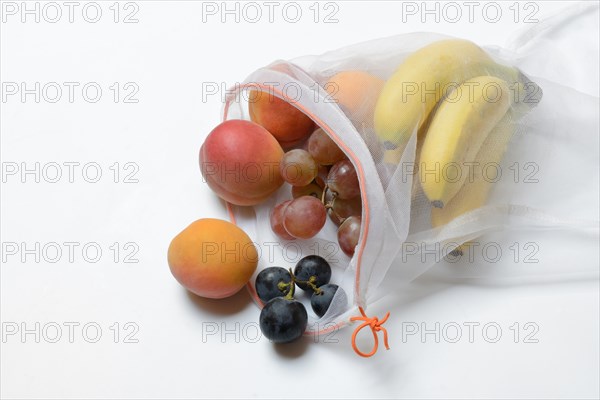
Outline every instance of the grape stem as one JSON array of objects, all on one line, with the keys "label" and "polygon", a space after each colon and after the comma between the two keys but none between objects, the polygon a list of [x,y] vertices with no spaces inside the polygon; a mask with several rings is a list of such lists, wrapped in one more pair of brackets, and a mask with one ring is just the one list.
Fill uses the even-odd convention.
[{"label": "grape stem", "polygon": [[322,290],[316,286],[315,281],[316,283],[317,277],[311,275],[308,281],[303,281],[298,279],[293,273],[292,269],[290,267],[289,271],[291,278],[291,282],[289,283],[279,282],[278,287],[281,291],[289,287],[289,291],[287,293],[285,297],[286,300],[293,300],[295,292],[295,284],[298,283],[305,284],[311,288],[315,294],[320,295],[322,292]]},{"label": "grape stem", "polygon": [[293,300],[294,298],[295,288],[295,284],[296,280],[291,268],[289,268],[289,272],[291,276],[291,281],[289,284],[285,284],[290,286],[290,288],[288,292],[285,297],[286,300]]},{"label": "grape stem", "polygon": [[311,275],[308,281],[304,281],[298,280],[294,275],[293,277],[293,281],[298,283],[305,284],[311,288],[315,294],[321,294],[322,290],[314,284],[316,283],[317,277],[313,275],[312,277]]},{"label": "grape stem", "polygon": [[340,225],[347,219],[345,218],[340,217],[338,213],[337,214],[333,208],[337,197],[337,193],[336,192],[332,192],[332,197],[331,201],[326,203],[325,200],[326,194],[329,190],[329,189],[328,185],[325,185],[322,196],[321,201],[324,205],[326,209],[327,210],[331,210],[332,213],[337,217],[340,222]]},{"label": "grape stem", "polygon": [[[326,194],[329,189],[328,185],[326,183],[325,186],[324,186],[321,198],[321,202],[327,207],[327,204],[325,204],[325,200]],[[335,200],[335,195],[334,198]]]},{"label": "grape stem", "polygon": [[287,291],[291,284],[292,283],[280,282],[278,284],[278,290],[282,291],[283,292],[285,291],[287,295]]}]

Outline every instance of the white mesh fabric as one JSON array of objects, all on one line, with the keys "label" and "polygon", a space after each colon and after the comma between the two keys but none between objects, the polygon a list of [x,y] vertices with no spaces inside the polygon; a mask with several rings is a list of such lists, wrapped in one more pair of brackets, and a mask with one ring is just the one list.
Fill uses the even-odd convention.
[{"label": "white mesh fabric", "polygon": [[[334,325],[342,325],[363,306],[381,295],[381,284],[390,268],[394,268],[393,279],[398,286],[409,282],[430,268],[460,244],[502,229],[569,230],[597,238],[599,214],[599,144],[598,96],[577,90],[582,84],[575,77],[584,73],[597,78],[598,60],[593,58],[585,71],[568,71],[569,63],[562,62],[563,56],[544,35],[555,35],[552,23],[560,25],[562,41],[556,43],[563,51],[569,32],[574,32],[580,18],[597,17],[598,7],[587,6],[567,19],[551,21],[542,31],[525,32],[508,48],[485,48],[498,63],[517,67],[543,89],[543,97],[540,103],[525,110],[522,105],[513,105],[505,122],[510,125],[511,135],[507,145],[500,140],[486,142],[486,146],[507,148],[500,161],[500,170],[505,172],[490,190],[485,205],[438,227],[432,226],[432,206],[421,189],[419,178],[407,172],[405,168],[417,161],[422,142],[415,128],[411,138],[392,158],[375,134],[372,121],[373,107],[377,99],[365,99],[357,109],[350,112],[334,103],[323,87],[329,78],[342,71],[361,70],[386,80],[409,54],[426,45],[445,38],[438,34],[419,33],[376,40],[314,56],[301,57],[290,62],[278,61],[253,73],[227,98],[224,119],[248,118],[247,105],[241,95],[245,90],[275,88],[274,94],[287,100],[278,90],[291,86],[292,103],[311,117],[343,148],[360,173],[363,196],[363,227],[356,253],[351,260],[340,251],[320,254],[330,261],[334,270],[333,281],[341,286],[348,296],[347,304],[336,296],[330,309],[322,319],[309,318],[309,331],[323,332]],[[284,243],[273,234],[269,225],[269,211],[278,203],[291,197],[289,185],[284,185],[270,200],[250,210],[232,206],[236,221],[264,251],[266,243]],[[336,227],[330,220],[314,239],[294,241],[293,247],[304,255],[336,245]],[[460,268],[455,265],[444,269],[443,274],[465,277],[497,277],[522,273],[517,269],[498,271],[471,263]],[[586,263],[548,271],[539,266],[525,273],[542,277],[548,273],[597,274],[597,265]],[[537,169],[534,184],[507,174],[515,163],[522,167],[527,163]],[[261,257],[258,270],[275,264],[289,269],[295,263],[275,252],[275,260]],[[554,76],[547,67],[561,64],[561,76]],[[592,49],[598,38],[590,38]],[[539,42],[541,51],[535,51]]]}]

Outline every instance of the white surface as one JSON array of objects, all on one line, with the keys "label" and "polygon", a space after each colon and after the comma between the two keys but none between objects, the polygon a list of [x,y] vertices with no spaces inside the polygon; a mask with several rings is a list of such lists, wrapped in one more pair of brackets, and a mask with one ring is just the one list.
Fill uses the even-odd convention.
[{"label": "white surface", "polygon": [[[483,45],[505,45],[516,31],[527,28],[522,11],[516,24],[510,2],[502,3],[503,16],[498,23],[488,23],[476,12],[472,24],[465,15],[459,23],[435,22],[430,15],[423,24],[418,14],[402,21],[402,2],[338,2],[337,24],[314,23],[310,3],[302,3],[303,18],[296,25],[285,21],[277,7],[272,24],[265,15],[259,23],[220,21],[218,15],[202,20],[202,4],[193,2],[137,1],[139,24],[112,23],[111,3],[101,3],[103,18],[96,24],[87,23],[76,8],[73,23],[21,22],[19,16],[4,15],[1,32],[1,82],[81,82],[98,82],[104,93],[98,103],[87,103],[76,89],[74,102],[35,103],[30,95],[23,104],[16,95],[1,103],[1,154],[4,169],[10,163],[99,163],[103,173],[99,183],[87,183],[77,168],[71,184],[65,166],[60,183],[35,182],[30,174],[25,184],[12,175],[2,185],[2,243],[80,242],[70,263],[66,252],[56,264],[30,257],[24,262],[3,252],[0,311],[4,330],[24,322],[30,329],[40,322],[40,344],[32,334],[6,336],[1,343],[1,394],[3,398],[84,398],[313,397],[344,398],[387,397],[455,398],[472,397],[530,397],[595,398],[599,397],[598,280],[503,286],[444,282],[426,275],[407,288],[401,288],[369,308],[372,315],[393,311],[387,324],[392,348],[366,360],[356,356],[349,346],[351,327],[311,344],[311,339],[280,349],[262,338],[255,342],[258,312],[245,290],[228,301],[207,301],[188,295],[171,276],[166,263],[166,250],[171,238],[193,220],[203,217],[227,218],[223,206],[201,181],[196,152],[209,130],[219,122],[220,102],[219,96],[202,97],[203,81],[229,87],[257,68],[277,59],[317,53],[368,39],[414,31],[433,31],[472,39]],[[598,263],[597,244],[554,236],[538,252],[540,263],[564,262],[556,253],[561,247],[563,255],[583,245],[593,257],[576,262]],[[114,82],[138,84],[137,104],[114,103],[110,87]],[[452,326],[462,326],[462,338],[455,344],[442,335],[438,344],[434,336],[402,335],[415,326],[433,328],[440,322],[440,333],[453,336]],[[114,183],[111,167],[117,161],[122,168],[128,161],[139,165],[138,183]],[[137,263],[123,263],[124,249],[114,263],[113,242],[138,244]],[[104,254],[96,264],[85,261],[79,250],[87,242],[97,242]],[[90,322],[99,324],[103,335],[97,343],[87,343],[80,328]],[[488,343],[480,327],[493,322],[503,330],[498,343]],[[539,20],[567,5],[560,2],[536,2]],[[136,343],[124,343],[127,321],[137,325]],[[208,328],[236,330],[239,336],[206,335]],[[54,337],[53,322],[62,326],[63,335],[57,343],[48,343]],[[536,343],[524,343],[525,335],[537,325]],[[80,323],[70,344],[66,323]],[[477,322],[471,344],[466,324]],[[114,343],[114,322],[120,323],[118,343]],[[520,323],[518,343],[514,343],[515,322]],[[361,344],[369,346],[367,334]]]}]

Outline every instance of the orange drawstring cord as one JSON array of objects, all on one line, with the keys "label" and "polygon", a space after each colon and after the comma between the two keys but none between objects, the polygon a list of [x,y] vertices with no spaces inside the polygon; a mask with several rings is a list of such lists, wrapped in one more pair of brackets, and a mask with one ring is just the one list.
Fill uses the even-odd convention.
[{"label": "orange drawstring cord", "polygon": [[[353,317],[349,318],[351,322],[358,321],[365,321],[354,330],[351,340],[352,346],[355,352],[362,357],[370,357],[374,355],[378,348],[378,336],[376,332],[383,331],[385,348],[389,350],[387,330],[382,325],[386,322],[390,315],[389,311],[380,322],[377,317],[367,317],[362,307],[358,307],[362,316]],[[370,326],[374,340],[374,345],[370,353],[362,353],[356,344],[356,337],[359,331],[367,326]]]}]

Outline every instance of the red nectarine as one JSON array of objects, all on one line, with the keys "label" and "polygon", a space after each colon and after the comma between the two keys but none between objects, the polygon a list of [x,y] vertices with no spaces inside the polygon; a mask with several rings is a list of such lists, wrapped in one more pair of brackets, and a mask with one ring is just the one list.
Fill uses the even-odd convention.
[{"label": "red nectarine", "polygon": [[228,202],[242,206],[259,204],[265,200],[283,184],[279,171],[279,163],[284,153],[276,139],[263,127],[253,122],[242,120],[230,120],[222,123],[210,132],[200,150],[200,166],[202,174],[209,186],[215,193]]}]

